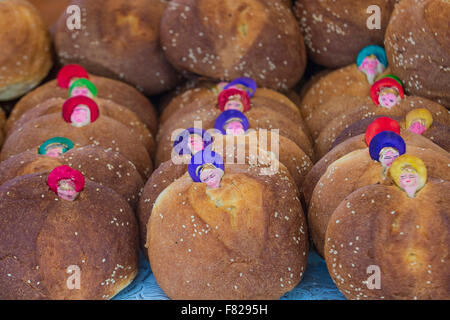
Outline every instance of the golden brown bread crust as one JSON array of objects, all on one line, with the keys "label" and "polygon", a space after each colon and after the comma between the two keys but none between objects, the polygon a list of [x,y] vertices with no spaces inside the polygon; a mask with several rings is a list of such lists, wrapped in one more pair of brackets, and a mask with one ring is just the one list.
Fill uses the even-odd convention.
[{"label": "golden brown bread crust", "polygon": [[[428,138],[434,143],[448,152],[450,152],[450,127],[439,123],[434,121],[431,127],[424,132],[421,136]],[[370,117],[359,121],[354,123],[344,130],[334,141],[331,147],[331,149],[348,139],[357,135],[364,134],[367,129],[368,125],[379,117]],[[403,120],[399,117],[390,117],[395,120],[401,124],[402,128],[406,128]]]},{"label": "golden brown bread crust", "polygon": [[[309,172],[306,177],[302,187],[306,203],[308,205],[315,187],[317,183],[325,172],[330,164],[354,150],[367,148],[365,141],[365,135],[363,134],[348,139],[335,147],[319,160]],[[414,134],[408,131],[401,131],[401,135],[407,145],[430,149],[447,155],[447,152],[432,142],[428,139],[416,134]]]},{"label": "golden brown bread crust", "polygon": [[122,80],[151,95],[160,93],[171,89],[176,86],[180,78],[173,68],[166,60],[159,44],[161,17],[167,5],[167,1],[159,0],[140,0],[136,1],[116,0],[100,0],[96,1],[84,0],[75,0],[71,2],[81,7],[82,21],[82,29],[71,31],[66,27],[66,21],[69,16],[65,13],[61,16],[56,25],[54,40],[57,53],[62,64],[75,63],[80,64],[89,71],[95,74]]},{"label": "golden brown bread crust", "polygon": [[34,148],[56,135],[72,140],[76,147],[91,145],[97,145],[105,149],[111,148],[114,151],[119,152],[134,164],[143,178],[149,177],[152,171],[152,162],[148,153],[144,146],[135,142],[139,140],[137,136],[131,132],[128,127],[113,119],[106,116],[101,116],[94,122],[84,127],[76,128],[63,120],[60,114],[50,114],[28,122],[21,128],[9,136],[4,145],[0,157],[1,160],[5,160],[11,156]]},{"label": "golden brown bread crust", "polygon": [[[331,276],[340,290],[349,299],[384,299],[388,300],[409,299],[427,299],[446,300],[450,299],[448,257],[450,218],[449,181],[429,180],[426,186],[412,200],[396,186],[371,185],[360,189],[350,195],[341,203],[332,216],[326,235],[327,241],[325,249],[326,262]],[[381,288],[370,290],[362,281],[367,281],[373,272],[367,272],[367,268],[372,265],[379,266],[381,274]]]},{"label": "golden brown bread crust", "polygon": [[229,0],[217,2],[212,5],[210,0],[172,0],[163,15],[161,25],[161,42],[167,58],[177,69],[216,79],[229,80],[242,76],[251,77],[261,86],[284,92],[295,85],[303,75],[306,63],[306,52],[300,29],[290,9],[278,2],[257,0]]},{"label": "golden brown bread crust", "polygon": [[[152,134],[156,134],[158,126],[156,110],[149,100],[137,90],[135,88],[120,81],[92,75],[89,75],[89,80],[92,81],[98,90],[98,98],[110,100],[133,111],[138,116],[141,121],[147,125]],[[67,99],[69,94],[68,89],[63,89],[58,86],[57,80],[52,80],[40,86],[21,98],[14,107],[7,122],[6,133],[16,120],[25,112],[39,104],[51,98],[62,98]]]},{"label": "golden brown bread crust", "polygon": [[401,78],[408,94],[422,96],[435,101],[450,109],[450,50],[448,21],[450,20],[450,3],[446,0],[403,0],[396,6],[386,32],[385,43],[388,59],[393,73]]},{"label": "golden brown bread crust", "polygon": [[[336,68],[346,66],[355,61],[358,54],[365,46],[377,44],[382,46],[387,25],[396,0],[360,0],[356,2],[352,0],[341,0],[337,1],[329,0],[318,1],[314,0],[297,0],[294,7],[294,12],[299,21],[308,50],[308,54],[311,59],[318,64],[331,68]],[[372,5],[377,5],[381,10],[381,29],[376,29],[372,30],[367,27],[367,21],[372,14],[367,13],[367,8]]]},{"label": "golden brown bread crust", "polygon": [[[94,98],[99,108],[99,112],[102,116],[106,116],[119,122],[129,128],[129,132],[133,133],[139,138],[136,140],[145,146],[150,155],[154,154],[156,147],[155,141],[152,135],[145,125],[145,124],[140,121],[136,114],[127,108],[117,104],[110,100],[106,100],[99,98]],[[15,121],[8,132],[8,136],[25,125],[27,122],[49,114],[60,114],[63,106],[66,99],[60,98],[50,98],[24,113],[20,118]]]},{"label": "golden brown bread crust", "polygon": [[[333,142],[340,133],[352,124],[362,119],[378,115],[384,115],[404,118],[410,110],[420,108],[425,108],[431,112],[434,120],[448,126],[450,123],[450,112],[444,107],[430,100],[424,98],[413,96],[406,96],[402,100],[400,104],[390,109],[384,108],[379,106],[375,106],[369,98],[363,99],[356,97],[336,97],[329,101],[327,110],[330,110],[330,114],[335,114],[337,109],[341,111],[339,116],[336,116],[328,122],[315,141],[315,151],[318,158],[326,154],[330,149]],[[346,109],[352,111],[348,113],[344,113]]]},{"label": "golden brown bread crust", "polygon": [[43,80],[52,66],[50,36],[45,25],[39,13],[31,4],[26,1],[20,0],[8,0],[0,2],[0,47],[2,48],[0,56],[1,75],[0,76],[0,101],[12,100],[22,95],[37,86],[41,80]]},{"label": "golden brown bread crust", "polygon": [[70,4],[71,0],[27,0],[31,3],[38,9],[42,17],[48,28],[51,28],[56,22],[59,17],[66,9]]},{"label": "golden brown bread crust", "polygon": [[[0,187],[0,224],[2,231],[0,235],[0,299],[110,299],[134,279],[137,273],[138,261],[138,230],[134,214],[126,201],[115,192],[108,188],[87,180],[84,189],[76,201],[72,202],[59,199],[46,184],[47,174],[32,174],[11,180]],[[69,290],[66,285],[68,277],[67,268],[73,264],[81,268],[81,290]]]},{"label": "golden brown bread crust", "polygon": [[260,176],[258,167],[251,168],[247,165],[232,165],[227,167],[219,189],[205,190],[205,185],[194,183],[187,174],[174,182],[158,197],[149,220],[147,238],[148,251],[152,270],[158,283],[167,295],[173,299],[277,299],[296,285],[302,277],[306,263],[308,248],[308,242],[306,225],[295,185],[287,172],[269,176]]},{"label": "golden brown bread crust", "polygon": [[[314,190],[310,203],[308,213],[308,224],[311,236],[317,250],[320,255],[324,256],[325,235],[327,226],[334,211],[344,198],[361,187],[369,185],[380,184],[384,184],[389,185],[393,184],[389,178],[383,179],[381,165],[371,159],[367,148],[352,152],[341,158],[331,164],[318,182]],[[427,167],[428,177],[433,177],[450,181],[450,154],[443,154],[432,150],[415,147],[407,145],[406,153],[421,159]]]},{"label": "golden brown bread crust", "polygon": [[119,194],[129,203],[132,208],[136,208],[140,193],[144,185],[144,183],[139,173],[133,165],[124,156],[117,152],[110,150],[106,150],[96,146],[84,146],[86,147],[77,148],[70,150],[57,159],[42,155],[37,154],[37,148],[14,156],[0,163],[0,185],[19,176],[36,173],[48,172],[61,165],[67,165],[81,172],[85,178],[116,191]]}]

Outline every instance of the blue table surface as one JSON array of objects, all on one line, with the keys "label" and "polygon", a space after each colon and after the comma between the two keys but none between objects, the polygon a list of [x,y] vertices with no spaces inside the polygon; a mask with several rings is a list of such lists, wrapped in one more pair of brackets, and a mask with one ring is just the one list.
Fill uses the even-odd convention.
[{"label": "blue table surface", "polygon": [[[294,289],[283,296],[280,300],[345,300],[344,295],[337,289],[328,272],[325,261],[312,249],[309,254],[307,267],[303,279]],[[126,288],[119,293],[113,300],[169,300],[157,283],[150,267],[149,263],[141,253],[139,264],[139,272],[135,280]]]}]

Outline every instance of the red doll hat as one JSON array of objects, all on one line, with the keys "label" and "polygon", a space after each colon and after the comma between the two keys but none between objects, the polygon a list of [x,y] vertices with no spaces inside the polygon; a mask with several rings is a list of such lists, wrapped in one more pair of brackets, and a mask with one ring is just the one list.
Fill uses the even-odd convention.
[{"label": "red doll hat", "polygon": [[70,81],[74,78],[82,78],[89,79],[89,76],[87,72],[84,68],[79,65],[75,64],[69,64],[60,69],[60,70],[57,76],[58,83],[59,87],[66,89],[68,89],[70,84]]},{"label": "red doll hat", "polygon": [[404,91],[402,86],[399,82],[392,78],[388,77],[379,80],[373,84],[370,90],[370,94],[371,98],[375,105],[379,105],[380,104],[378,100],[379,94],[382,88],[396,88],[398,91],[402,100],[404,97]]},{"label": "red doll hat", "polygon": [[96,102],[90,98],[85,96],[76,96],[66,100],[63,106],[62,110],[63,114],[63,117],[66,122],[71,123],[71,116],[75,108],[80,105],[85,105],[90,108],[91,116],[91,122],[92,122],[96,121],[99,116],[99,110],[98,106]]},{"label": "red doll hat", "polygon": [[373,121],[368,127],[365,134],[365,141],[368,147],[373,137],[380,133],[384,131],[391,131],[399,135],[400,135],[400,126],[397,121],[394,120],[388,117],[380,117]]},{"label": "red doll hat", "polygon": [[50,173],[47,179],[47,183],[49,187],[53,192],[57,193],[58,183],[61,180],[72,180],[75,185],[75,192],[81,192],[84,188],[85,183],[85,179],[83,175],[78,171],[66,165],[65,165],[54,168]]},{"label": "red doll hat", "polygon": [[241,97],[241,101],[244,107],[243,113],[251,109],[250,100],[250,99],[249,95],[245,91],[233,88],[224,90],[219,94],[218,99],[218,106],[221,111],[224,111],[225,106],[228,101],[230,97],[238,95]]}]

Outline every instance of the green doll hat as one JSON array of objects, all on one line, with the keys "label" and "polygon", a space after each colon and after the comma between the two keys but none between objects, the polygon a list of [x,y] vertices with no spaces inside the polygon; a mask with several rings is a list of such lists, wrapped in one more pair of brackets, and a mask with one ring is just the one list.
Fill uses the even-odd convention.
[{"label": "green doll hat", "polygon": [[67,146],[63,149],[63,153],[64,153],[74,148],[74,143],[69,139],[62,137],[54,137],[46,141],[40,146],[38,150],[38,154],[42,155],[46,155],[47,150],[46,149],[49,145],[54,144],[61,144]]},{"label": "green doll hat", "polygon": [[80,78],[73,82],[74,83],[70,86],[69,93],[69,97],[73,96],[72,95],[72,91],[77,87],[86,87],[92,94],[95,98],[97,95],[98,91],[96,87],[90,80],[82,78]]}]

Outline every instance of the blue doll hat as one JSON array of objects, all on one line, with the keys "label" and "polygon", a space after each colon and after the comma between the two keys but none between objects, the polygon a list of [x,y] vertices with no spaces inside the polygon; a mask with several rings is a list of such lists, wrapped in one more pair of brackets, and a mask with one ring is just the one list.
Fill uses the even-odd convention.
[{"label": "blue doll hat", "polygon": [[195,134],[201,136],[203,140],[205,149],[210,145],[212,144],[213,140],[212,136],[209,133],[202,129],[198,128],[188,128],[179,134],[175,140],[174,143],[173,147],[175,150],[179,155],[188,154],[193,154],[188,146],[189,140],[189,138],[191,134]]},{"label": "blue doll hat", "polygon": [[60,144],[64,146],[65,146],[62,151],[64,153],[74,148],[74,144],[70,139],[62,137],[53,137],[53,138],[46,140],[38,149],[38,154],[42,155],[46,155],[47,151],[47,147],[53,144]]},{"label": "blue doll hat", "polygon": [[214,124],[215,129],[219,130],[223,135],[226,135],[226,131],[225,126],[228,121],[234,118],[239,120],[242,124],[245,131],[249,130],[249,122],[247,117],[241,112],[237,110],[227,110],[223,112],[216,118],[215,125]]},{"label": "blue doll hat", "polygon": [[375,136],[371,141],[369,147],[369,152],[372,159],[379,162],[380,153],[382,149],[387,147],[391,147],[395,149],[399,152],[399,156],[405,154],[406,150],[406,144],[401,136],[391,131],[383,131]]},{"label": "blue doll hat", "polygon": [[366,57],[371,55],[375,55],[380,62],[381,63],[385,66],[385,69],[388,65],[388,61],[386,53],[384,48],[377,45],[369,45],[360,51],[357,57],[357,59],[356,63],[358,67],[360,67]]},{"label": "blue doll hat", "polygon": [[255,92],[256,92],[257,86],[256,82],[253,79],[245,77],[241,77],[234,80],[227,84],[224,88],[224,90],[226,90],[233,86],[237,85],[241,85],[247,88],[244,90],[246,91],[250,98],[254,96]]},{"label": "blue doll hat", "polygon": [[222,156],[216,153],[209,148],[197,153],[191,158],[191,162],[188,166],[188,172],[194,182],[201,182],[200,177],[201,172],[205,165],[209,164],[225,172],[224,162]]}]

